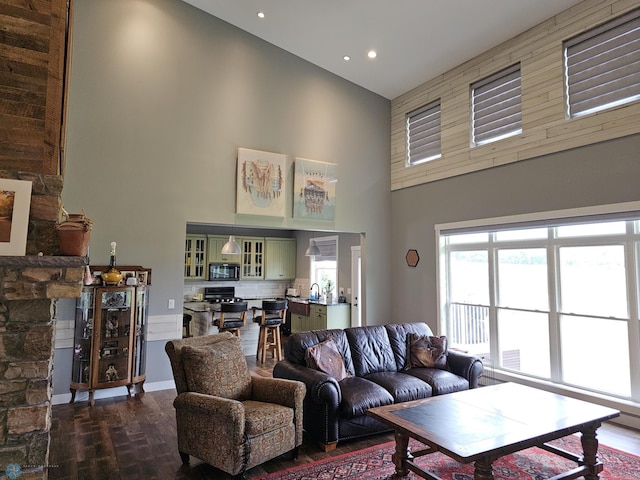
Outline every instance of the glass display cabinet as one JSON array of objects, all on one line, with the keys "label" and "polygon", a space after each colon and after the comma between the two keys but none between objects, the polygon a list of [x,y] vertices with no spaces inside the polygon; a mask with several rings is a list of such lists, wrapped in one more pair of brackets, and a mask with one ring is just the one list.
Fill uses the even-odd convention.
[{"label": "glass display cabinet", "polygon": [[138,286],[85,286],[76,305],[71,389],[71,404],[75,401],[76,390],[89,390],[89,404],[94,405],[94,391],[98,389],[126,386],[129,397],[132,392],[132,387],[137,387],[138,393],[144,393],[143,384],[145,380],[146,358],[146,332],[147,326],[149,285]]}]

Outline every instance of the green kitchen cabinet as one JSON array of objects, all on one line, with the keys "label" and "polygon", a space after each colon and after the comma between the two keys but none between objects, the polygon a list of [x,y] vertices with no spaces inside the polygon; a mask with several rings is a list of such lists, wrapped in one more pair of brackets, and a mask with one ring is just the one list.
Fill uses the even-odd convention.
[{"label": "green kitchen cabinet", "polygon": [[265,243],[266,250],[265,253],[266,257],[265,268],[265,279],[270,280],[281,280],[294,279],[296,276],[296,265],[297,243],[295,239],[283,238],[266,238]]},{"label": "green kitchen cabinet", "polygon": [[335,304],[327,305],[310,303],[309,316],[296,313],[291,313],[291,320],[290,324],[292,333],[314,330],[331,329],[342,329],[350,327],[350,304]]},{"label": "green kitchen cabinet", "polygon": [[333,304],[329,305],[319,304],[310,304],[310,316],[313,329],[342,329],[350,327],[350,306],[347,304]]},{"label": "green kitchen cabinet", "polygon": [[187,235],[185,241],[184,272],[184,278],[189,280],[200,279],[205,279],[207,272],[206,266],[207,256],[207,240],[206,235]]},{"label": "green kitchen cabinet", "polygon": [[265,241],[264,237],[243,237],[238,240],[242,252],[240,256],[241,271],[240,276],[241,280],[264,280],[265,252]]},{"label": "green kitchen cabinet", "polygon": [[219,235],[207,235],[207,241],[208,263],[240,263],[241,255],[237,255],[221,254],[222,247],[229,241],[229,236]]}]

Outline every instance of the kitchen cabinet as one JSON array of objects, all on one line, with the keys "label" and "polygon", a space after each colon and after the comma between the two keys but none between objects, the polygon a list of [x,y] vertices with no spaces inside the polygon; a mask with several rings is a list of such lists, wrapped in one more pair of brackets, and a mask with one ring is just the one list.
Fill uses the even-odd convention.
[{"label": "kitchen cabinet", "polygon": [[297,244],[295,239],[281,238],[266,238],[265,243],[266,252],[265,277],[268,280],[277,280],[294,279],[296,276],[296,266]]},{"label": "kitchen cabinet", "polygon": [[242,251],[240,258],[241,269],[240,276],[241,280],[264,280],[265,242],[264,237],[243,237],[238,240]]},{"label": "kitchen cabinet", "polygon": [[241,265],[240,274],[240,280],[290,280],[296,277],[297,244],[295,239],[286,238],[244,237],[236,238],[243,252],[239,255],[221,254],[222,246],[227,242],[229,237],[225,235],[203,235],[187,234],[185,242],[184,278],[190,280],[207,280],[209,263],[233,263]]},{"label": "kitchen cabinet", "polygon": [[328,305],[311,303],[309,311],[309,316],[297,313],[291,313],[291,333],[322,329],[342,329],[350,327],[350,304],[332,304]]},{"label": "kitchen cabinet", "polygon": [[94,405],[94,390],[99,389],[126,386],[130,396],[132,386],[138,385],[142,394],[146,365],[146,338],[149,286],[106,287],[90,286],[84,288],[76,303],[76,309],[74,331],[74,350],[72,362],[71,395],[71,404],[75,401],[76,390],[89,390],[89,404]]},{"label": "kitchen cabinet", "polygon": [[222,254],[221,251],[225,243],[229,240],[229,236],[211,235],[207,235],[207,264],[212,262],[215,263],[239,263],[241,256],[237,255]]},{"label": "kitchen cabinet", "polygon": [[185,241],[184,274],[184,279],[205,279],[206,275],[207,249],[207,239],[206,235],[187,235]]}]

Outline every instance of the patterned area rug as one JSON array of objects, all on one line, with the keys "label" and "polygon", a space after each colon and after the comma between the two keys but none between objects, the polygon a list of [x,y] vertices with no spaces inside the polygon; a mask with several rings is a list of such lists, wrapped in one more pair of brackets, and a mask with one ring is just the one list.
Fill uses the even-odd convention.
[{"label": "patterned area rug", "polygon": [[[395,470],[391,457],[394,450],[394,441],[376,446],[326,459],[306,465],[262,476],[259,480],[336,480],[340,479],[379,480],[390,480]],[[546,479],[576,467],[575,463],[535,447],[501,458],[493,464],[493,472],[496,480],[537,480]],[[600,480],[640,480],[640,458],[600,444],[598,452],[599,459],[604,463],[604,470],[600,475]],[[463,465],[438,452],[418,459],[420,465],[443,480],[474,480],[474,468],[472,464]],[[578,453],[582,451],[579,438],[574,435],[552,442],[555,446],[571,452]],[[415,474],[411,473],[406,479],[418,479]],[[412,448],[416,448],[420,444],[412,443]]]}]

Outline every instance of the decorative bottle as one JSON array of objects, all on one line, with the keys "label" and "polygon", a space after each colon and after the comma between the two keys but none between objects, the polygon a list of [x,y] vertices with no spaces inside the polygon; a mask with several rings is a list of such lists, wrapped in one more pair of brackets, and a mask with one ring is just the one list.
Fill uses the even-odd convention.
[{"label": "decorative bottle", "polygon": [[111,246],[110,259],[109,267],[106,272],[102,273],[102,279],[106,285],[116,285],[122,280],[123,276],[121,272],[116,268],[116,242],[111,242]]}]

